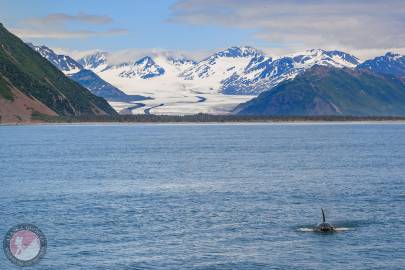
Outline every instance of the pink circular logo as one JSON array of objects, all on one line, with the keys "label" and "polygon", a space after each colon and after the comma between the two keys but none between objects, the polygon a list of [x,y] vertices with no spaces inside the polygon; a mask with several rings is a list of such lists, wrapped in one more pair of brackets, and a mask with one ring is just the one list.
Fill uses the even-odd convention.
[{"label": "pink circular logo", "polygon": [[33,259],[39,254],[40,250],[40,241],[38,236],[34,233],[26,230],[22,230],[15,233],[12,237],[10,243],[10,249],[13,256],[20,260],[24,261],[28,261]]},{"label": "pink circular logo", "polygon": [[35,226],[31,224],[20,224],[10,229],[5,238],[3,243],[3,247],[6,255],[9,260],[15,264],[19,266],[30,266],[38,262],[45,254],[47,244],[46,239],[43,233]]}]

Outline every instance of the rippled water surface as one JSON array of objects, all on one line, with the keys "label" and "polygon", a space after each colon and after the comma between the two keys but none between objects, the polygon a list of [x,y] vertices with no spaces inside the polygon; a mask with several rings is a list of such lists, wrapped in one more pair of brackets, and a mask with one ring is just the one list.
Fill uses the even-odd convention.
[{"label": "rippled water surface", "polygon": [[[44,260],[30,269],[87,269],[333,269],[405,269],[405,124],[297,124],[287,125],[264,124],[260,125],[104,125],[54,126],[0,126],[0,237],[15,224],[29,222],[38,225],[48,237],[48,251]],[[339,227],[351,229],[333,234],[319,234],[307,231],[320,221],[320,206],[326,209],[328,221]],[[4,256],[0,253],[0,269],[17,269]]]}]

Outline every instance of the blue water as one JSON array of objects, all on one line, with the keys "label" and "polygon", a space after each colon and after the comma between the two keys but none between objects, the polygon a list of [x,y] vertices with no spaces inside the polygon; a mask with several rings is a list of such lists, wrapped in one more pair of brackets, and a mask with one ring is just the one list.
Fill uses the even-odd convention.
[{"label": "blue water", "polygon": [[[0,237],[15,224],[29,222],[40,227],[48,238],[48,251],[41,263],[29,269],[113,269],[381,269],[405,269],[405,124],[303,124],[285,125],[264,124],[260,125],[107,125],[59,126],[0,126]],[[310,228],[320,221],[320,207],[326,208],[328,220],[337,226],[351,228],[349,231],[326,235],[300,231],[300,228]],[[5,258],[4,254],[0,254],[0,269],[18,269]]]}]

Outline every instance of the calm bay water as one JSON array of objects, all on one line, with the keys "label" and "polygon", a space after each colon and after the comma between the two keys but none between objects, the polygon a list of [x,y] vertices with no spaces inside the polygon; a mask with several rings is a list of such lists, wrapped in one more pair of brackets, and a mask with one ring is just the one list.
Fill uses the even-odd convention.
[{"label": "calm bay water", "polygon": [[[48,237],[48,251],[44,261],[30,269],[243,269],[405,269],[405,124],[294,124],[290,125],[260,124],[254,125],[136,125],[0,126],[0,238],[15,224],[29,222],[38,225]],[[320,206],[327,210],[328,221],[338,226],[351,228],[345,232],[324,235],[300,230],[317,224],[320,220]],[[0,269],[17,269],[4,256],[0,253]]]}]

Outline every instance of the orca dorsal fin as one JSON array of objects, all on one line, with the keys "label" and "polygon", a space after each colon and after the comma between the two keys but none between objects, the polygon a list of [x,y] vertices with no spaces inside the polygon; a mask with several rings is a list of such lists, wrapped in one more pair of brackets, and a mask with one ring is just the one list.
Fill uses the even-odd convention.
[{"label": "orca dorsal fin", "polygon": [[324,223],[326,222],[325,215],[323,208],[321,208],[322,214],[322,219]]}]

